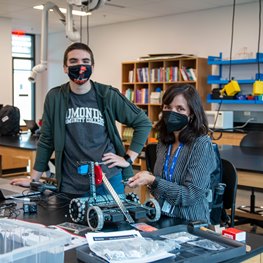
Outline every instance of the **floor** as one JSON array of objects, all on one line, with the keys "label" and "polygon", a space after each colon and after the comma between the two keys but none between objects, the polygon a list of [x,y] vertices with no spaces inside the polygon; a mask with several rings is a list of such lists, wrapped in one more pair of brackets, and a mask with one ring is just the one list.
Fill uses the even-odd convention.
[{"label": "floor", "polygon": [[[248,190],[244,190],[238,189],[236,200],[236,207],[243,205],[249,205],[250,199],[250,193],[252,193]],[[263,235],[263,228],[256,226],[258,227],[253,226],[249,224],[246,224],[242,225],[236,226],[236,228],[244,230],[248,232],[253,232],[257,234]],[[262,206],[262,212],[263,210],[263,192],[255,192],[256,206]],[[263,219],[263,211],[262,213],[262,221]]]}]

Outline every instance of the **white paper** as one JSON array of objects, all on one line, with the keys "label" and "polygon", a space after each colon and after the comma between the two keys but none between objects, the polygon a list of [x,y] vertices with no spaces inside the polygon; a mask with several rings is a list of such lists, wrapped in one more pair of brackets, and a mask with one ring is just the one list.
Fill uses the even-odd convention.
[{"label": "white paper", "polygon": [[87,242],[88,240],[89,245],[91,245],[95,243],[100,242],[112,240],[122,240],[133,239],[137,237],[141,237],[141,235],[139,231],[135,230],[127,230],[123,231],[107,232],[90,232],[86,234]]}]

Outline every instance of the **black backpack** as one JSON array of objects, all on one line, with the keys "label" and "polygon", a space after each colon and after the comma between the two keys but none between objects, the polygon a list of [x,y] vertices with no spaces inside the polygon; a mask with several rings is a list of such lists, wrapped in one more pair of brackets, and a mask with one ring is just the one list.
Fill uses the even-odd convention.
[{"label": "black backpack", "polygon": [[227,215],[224,209],[223,204],[223,197],[226,185],[222,182],[222,164],[218,146],[217,144],[213,143],[214,152],[216,157],[217,167],[211,175],[211,180],[210,185],[211,191],[210,212],[210,218],[211,224],[215,225],[217,224],[221,224],[228,221]]},{"label": "black backpack", "polygon": [[14,106],[6,105],[0,109],[0,136],[13,136],[19,134],[20,128],[20,109]]}]

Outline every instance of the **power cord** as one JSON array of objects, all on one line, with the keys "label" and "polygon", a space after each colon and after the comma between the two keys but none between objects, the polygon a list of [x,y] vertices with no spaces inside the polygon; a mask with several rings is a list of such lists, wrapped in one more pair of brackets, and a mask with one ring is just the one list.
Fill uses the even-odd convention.
[{"label": "power cord", "polygon": [[260,60],[259,56],[260,58],[259,51],[260,53],[260,48],[261,32],[261,12],[262,14],[261,9],[261,0],[259,0],[259,24],[258,39],[257,57],[258,67],[258,74],[257,79],[259,80],[261,79],[260,72]]},{"label": "power cord", "polygon": [[[209,129],[210,134],[210,138],[212,138],[212,140],[218,140],[222,138],[223,134],[224,131],[233,130],[241,129],[247,126],[248,123],[256,119],[252,118],[249,118],[243,125],[239,126],[234,126],[233,128],[217,129]],[[214,132],[220,132],[218,136],[219,137],[214,137]]]},{"label": "power cord", "polygon": [[229,82],[231,81],[231,77],[232,61],[232,54],[233,44],[234,28],[235,14],[236,0],[233,1],[233,6],[232,21],[231,36],[230,54],[229,65]]}]

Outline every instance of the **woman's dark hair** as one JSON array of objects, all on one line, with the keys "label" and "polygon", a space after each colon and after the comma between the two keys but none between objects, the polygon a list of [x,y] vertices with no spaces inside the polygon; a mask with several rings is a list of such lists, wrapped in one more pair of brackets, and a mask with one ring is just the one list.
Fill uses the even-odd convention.
[{"label": "woman's dark hair", "polygon": [[[179,135],[179,141],[185,144],[191,143],[194,139],[200,136],[208,133],[208,124],[206,115],[204,111],[200,97],[195,87],[189,84],[183,85],[173,85],[168,88],[165,92],[162,99],[162,110],[164,105],[170,105],[175,97],[180,94],[182,94],[187,102],[190,109],[190,119],[188,124],[186,128],[181,131]],[[162,143],[167,144],[171,144],[175,142],[175,137],[173,133],[168,133],[164,121],[162,116],[156,126],[158,130],[159,134],[159,139]]]},{"label": "woman's dark hair", "polygon": [[86,44],[78,42],[76,42],[74,43],[69,46],[68,47],[65,51],[64,53],[64,57],[63,62],[64,66],[67,66],[67,63],[68,53],[73,50],[82,50],[86,51],[90,54],[91,60],[91,64],[93,67],[94,63],[94,56],[92,51]]}]

